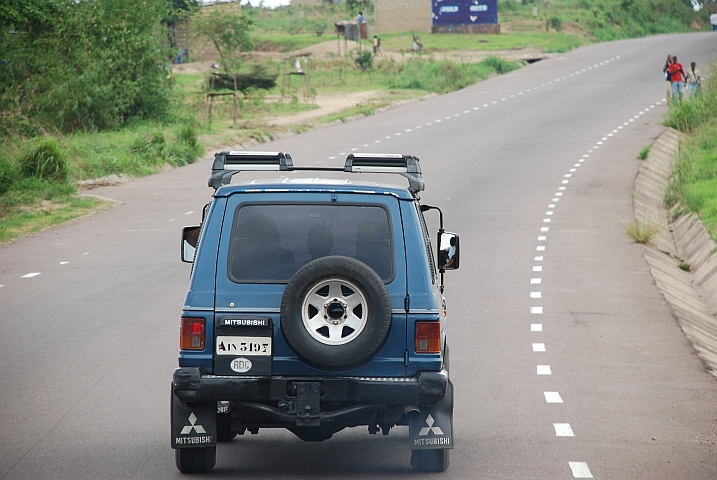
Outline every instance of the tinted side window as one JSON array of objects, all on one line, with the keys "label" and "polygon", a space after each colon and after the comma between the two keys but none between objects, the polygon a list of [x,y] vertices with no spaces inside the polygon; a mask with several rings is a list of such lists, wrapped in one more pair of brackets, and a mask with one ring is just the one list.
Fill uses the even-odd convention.
[{"label": "tinted side window", "polygon": [[432,284],[436,282],[436,270],[435,268],[431,242],[424,216],[420,209],[420,206],[417,201],[414,205],[415,205],[419,219],[426,249],[426,253],[431,273]]},{"label": "tinted side window", "polygon": [[285,204],[281,205],[265,204],[242,205],[235,211],[228,263],[229,276],[232,281],[242,283],[285,283],[304,265],[312,260],[331,255],[338,255],[356,258],[372,267],[386,283],[394,277],[394,257],[388,211],[378,206],[334,204]]}]

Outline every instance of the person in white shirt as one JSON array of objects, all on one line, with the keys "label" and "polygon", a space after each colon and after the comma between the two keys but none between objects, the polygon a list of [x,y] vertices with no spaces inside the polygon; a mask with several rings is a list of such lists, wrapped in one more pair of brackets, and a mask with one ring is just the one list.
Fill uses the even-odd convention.
[{"label": "person in white shirt", "polygon": [[696,62],[691,62],[691,66],[689,70],[685,74],[685,86],[689,88],[689,94],[690,98],[698,92],[701,86],[701,81],[700,74],[696,67]]}]

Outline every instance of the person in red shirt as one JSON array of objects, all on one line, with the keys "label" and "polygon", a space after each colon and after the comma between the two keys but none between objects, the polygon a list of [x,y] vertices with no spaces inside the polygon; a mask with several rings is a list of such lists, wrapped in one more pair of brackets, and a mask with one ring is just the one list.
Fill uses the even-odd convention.
[{"label": "person in red shirt", "polygon": [[672,63],[669,67],[670,79],[672,83],[672,98],[678,101],[682,99],[682,88],[685,74],[682,65],[678,61],[677,56],[673,56]]}]

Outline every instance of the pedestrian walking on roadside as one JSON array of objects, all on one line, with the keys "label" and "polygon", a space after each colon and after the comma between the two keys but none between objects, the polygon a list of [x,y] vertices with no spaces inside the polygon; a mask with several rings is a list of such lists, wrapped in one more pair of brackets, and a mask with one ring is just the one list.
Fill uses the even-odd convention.
[{"label": "pedestrian walking on roadside", "polygon": [[712,26],[712,30],[715,31],[717,31],[717,12],[713,12],[710,16],[710,22]]},{"label": "pedestrian walking on roadside", "polygon": [[671,66],[670,64],[669,70],[671,78],[672,86],[672,99],[678,101],[682,100],[682,88],[684,80],[685,74],[682,66],[679,62],[677,56],[673,56]]},{"label": "pedestrian walking on roadside", "polygon": [[699,92],[701,88],[701,81],[700,74],[696,66],[696,62],[691,62],[691,68],[686,72],[685,79],[685,84],[688,88],[689,94],[690,99]]},{"label": "pedestrian walking on roadside", "polygon": [[672,63],[672,55],[668,54],[663,69],[663,73],[665,73],[666,89],[666,100],[672,100],[672,90],[671,75],[669,71],[670,64]]},{"label": "pedestrian walking on roadside", "polygon": [[373,55],[376,56],[378,51],[378,38],[375,34],[373,37]]}]

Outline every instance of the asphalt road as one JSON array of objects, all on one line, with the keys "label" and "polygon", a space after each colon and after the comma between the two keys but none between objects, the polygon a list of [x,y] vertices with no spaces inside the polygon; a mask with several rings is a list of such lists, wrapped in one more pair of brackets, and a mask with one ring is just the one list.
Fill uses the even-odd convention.
[{"label": "asphalt road", "polygon": [[[717,34],[704,33],[613,42],[582,48],[450,94],[338,126],[321,129],[261,146],[291,152],[297,165],[340,165],[350,151],[413,153],[420,157],[427,186],[422,202],[443,207],[447,229],[461,234],[461,270],[446,273],[452,377],[456,386],[455,443],[450,469],[440,478],[551,479],[592,477],[607,479],[716,479],[717,471],[717,381],[705,371],[653,283],[639,245],[632,244],[623,229],[632,216],[632,184],[639,164],[634,156],[664,129],[659,125],[665,110],[662,65],[667,52],[703,67],[717,49]],[[206,162],[94,192],[123,202],[109,211],[0,247],[0,479],[74,479],[177,478],[169,436],[169,389],[178,347],[178,324],[190,266],[179,261],[179,228],[196,223],[211,191],[205,184],[211,164]],[[349,429],[320,444],[303,443],[286,431],[262,431],[219,446],[214,478],[413,478],[406,432],[395,428],[388,437],[368,435],[363,429]]]}]

